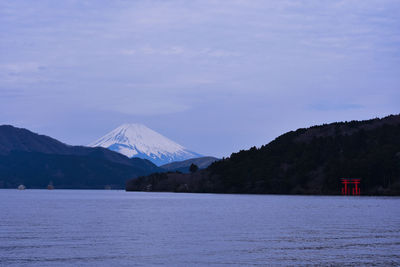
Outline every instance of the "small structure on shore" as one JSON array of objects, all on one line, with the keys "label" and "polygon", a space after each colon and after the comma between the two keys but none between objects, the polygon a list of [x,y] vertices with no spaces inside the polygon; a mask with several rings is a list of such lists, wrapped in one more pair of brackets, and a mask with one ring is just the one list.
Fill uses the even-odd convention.
[{"label": "small structure on shore", "polygon": [[359,178],[341,178],[342,187],[341,190],[341,194],[344,195],[348,195],[359,196],[361,192],[360,191],[360,185],[361,179]]},{"label": "small structure on shore", "polygon": [[22,184],[18,186],[17,189],[20,190],[24,190],[27,188]]},{"label": "small structure on shore", "polygon": [[48,190],[53,190],[54,188],[53,182],[51,181],[50,181],[47,187]]}]

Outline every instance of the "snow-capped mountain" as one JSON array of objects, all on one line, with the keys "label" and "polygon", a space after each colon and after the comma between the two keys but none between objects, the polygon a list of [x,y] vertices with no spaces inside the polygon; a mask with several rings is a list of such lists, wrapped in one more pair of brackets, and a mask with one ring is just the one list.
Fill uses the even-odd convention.
[{"label": "snow-capped mountain", "polygon": [[119,127],[89,145],[89,146],[94,147],[98,146],[107,148],[125,155],[128,157],[136,157],[150,160],[157,165],[161,165],[176,161],[180,161],[192,158],[200,157],[203,156],[191,151],[156,132],[141,124],[124,124]]}]

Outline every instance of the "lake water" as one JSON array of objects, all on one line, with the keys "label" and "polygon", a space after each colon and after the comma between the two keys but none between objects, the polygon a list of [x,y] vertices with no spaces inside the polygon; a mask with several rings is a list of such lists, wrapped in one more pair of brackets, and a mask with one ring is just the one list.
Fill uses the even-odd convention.
[{"label": "lake water", "polygon": [[113,266],[158,265],[163,264],[171,266],[214,265],[355,265],[400,265],[400,198],[370,197],[244,195],[150,193],[103,190],[0,190],[0,266]]}]

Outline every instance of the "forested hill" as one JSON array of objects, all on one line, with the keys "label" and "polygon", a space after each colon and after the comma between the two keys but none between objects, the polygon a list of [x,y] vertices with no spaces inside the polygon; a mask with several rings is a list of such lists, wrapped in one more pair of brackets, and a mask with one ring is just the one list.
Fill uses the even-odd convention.
[{"label": "forested hill", "polygon": [[46,188],[51,181],[56,188],[123,188],[126,180],[130,178],[148,174],[161,170],[150,161],[136,158],[130,159],[120,154],[104,148],[92,148],[80,146],[69,146],[50,137],[34,133],[29,130],[6,125],[0,126],[0,188],[15,188],[22,183],[29,188]]},{"label": "forested hill", "polygon": [[[179,187],[194,192],[254,193],[295,194],[340,194],[340,178],[361,178],[361,194],[368,195],[400,195],[400,115],[393,115],[380,119],[375,119],[364,121],[356,121],[335,123],[312,127],[289,132],[280,136],[270,143],[259,148],[254,147],[249,150],[234,153],[228,158],[215,162],[203,172],[196,174],[195,183],[191,182],[190,175],[184,180],[193,187]],[[152,175],[152,188],[156,188],[158,180]],[[139,184],[134,185],[132,180],[131,189],[139,188]],[[168,177],[160,175],[165,185]],[[142,178],[141,183],[145,185],[148,181]],[[174,181],[179,180],[174,173]],[[164,191],[160,187],[158,191]]]}]

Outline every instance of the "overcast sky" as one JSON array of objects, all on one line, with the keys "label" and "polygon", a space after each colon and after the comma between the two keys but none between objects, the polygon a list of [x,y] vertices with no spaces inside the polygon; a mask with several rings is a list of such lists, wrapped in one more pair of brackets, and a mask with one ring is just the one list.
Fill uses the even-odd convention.
[{"label": "overcast sky", "polygon": [[228,156],[233,152],[267,143],[286,131],[328,122],[379,117],[400,112],[400,0],[359,0],[249,1],[169,0],[127,1],[36,1],[0,0],[0,124],[11,124],[51,136],[69,144],[88,144],[123,123],[142,123],[190,149],[205,155]]}]

